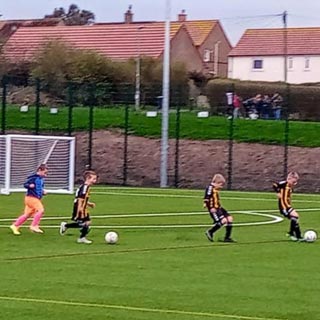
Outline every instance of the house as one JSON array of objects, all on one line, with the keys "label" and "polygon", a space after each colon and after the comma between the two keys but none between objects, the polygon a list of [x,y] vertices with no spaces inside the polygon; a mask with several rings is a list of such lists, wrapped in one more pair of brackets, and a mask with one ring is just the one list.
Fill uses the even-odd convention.
[{"label": "house", "polygon": [[228,77],[234,79],[260,81],[283,81],[296,84],[303,83],[307,83],[320,82],[320,28],[316,27],[310,27],[306,28],[282,28],[260,29],[247,29],[237,44],[231,51],[228,58]]},{"label": "house", "polygon": [[[146,56],[159,59],[163,58],[165,27],[165,22],[148,21],[144,22],[134,22],[131,7],[124,15],[124,22],[116,23],[97,23],[92,25],[82,26],[29,27],[20,27],[9,39],[4,48],[5,55],[13,62],[32,60],[47,41],[57,40],[65,42],[72,47],[85,50],[93,50],[113,60],[124,60],[141,56]],[[230,44],[219,22],[215,20],[205,20],[187,21],[186,15],[183,11],[179,16],[177,21],[171,22],[170,38],[171,44],[171,60],[184,62],[190,71],[206,72],[221,76],[227,76],[227,55],[231,48]]]},{"label": "house", "polygon": [[202,72],[211,74],[218,77],[227,77],[227,72],[228,54],[232,48],[232,47],[220,23],[218,20],[187,20],[187,16],[184,9],[178,16],[178,20],[171,23],[171,27],[174,28],[182,25],[186,27],[193,41],[194,45],[202,58]]},{"label": "house", "polygon": [[62,19],[58,18],[45,18],[43,19],[30,19],[8,20],[0,20],[0,41],[1,43],[5,43],[8,39],[19,27],[23,26],[27,27],[36,26],[47,26],[64,25],[64,23]]}]

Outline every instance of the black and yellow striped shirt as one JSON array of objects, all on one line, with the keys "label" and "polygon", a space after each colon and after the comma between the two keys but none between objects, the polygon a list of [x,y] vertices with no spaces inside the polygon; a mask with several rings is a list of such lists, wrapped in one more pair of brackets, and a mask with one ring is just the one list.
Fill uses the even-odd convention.
[{"label": "black and yellow striped shirt", "polygon": [[280,193],[279,204],[279,209],[288,211],[291,207],[291,195],[293,191],[293,189],[289,186],[287,181],[281,181],[273,184],[273,188],[279,195]]},{"label": "black and yellow striped shirt", "polygon": [[73,209],[72,220],[81,220],[85,219],[89,217],[89,213],[87,210],[87,206],[89,199],[89,194],[90,186],[85,184],[82,184],[77,190],[75,196]]},{"label": "black and yellow striped shirt", "polygon": [[212,183],[205,189],[204,202],[205,204],[209,210],[213,208],[217,209],[222,207],[221,206],[219,194],[219,190],[217,188],[216,189]]}]

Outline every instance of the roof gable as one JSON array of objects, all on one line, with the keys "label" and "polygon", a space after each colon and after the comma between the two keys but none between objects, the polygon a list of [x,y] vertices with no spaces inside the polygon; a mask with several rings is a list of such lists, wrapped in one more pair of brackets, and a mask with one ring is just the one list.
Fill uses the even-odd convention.
[{"label": "roof gable", "polygon": [[188,21],[185,21],[181,22],[177,21],[171,23],[171,28],[176,28],[174,27],[184,25],[186,28],[192,39],[195,46],[199,46],[205,41],[209,34],[212,30],[218,23],[218,21],[216,20],[192,20]]},{"label": "roof gable", "polygon": [[230,51],[229,56],[257,56],[280,55],[284,55],[285,51],[285,32],[287,37],[287,55],[320,55],[320,28],[274,28],[272,29],[247,29],[236,46]]}]

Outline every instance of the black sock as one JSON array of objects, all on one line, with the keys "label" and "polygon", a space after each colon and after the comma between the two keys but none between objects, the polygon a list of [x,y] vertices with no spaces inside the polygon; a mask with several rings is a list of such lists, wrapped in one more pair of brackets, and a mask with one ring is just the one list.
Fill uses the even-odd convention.
[{"label": "black sock", "polygon": [[296,225],[297,223],[295,218],[291,218],[290,223],[290,229],[289,234],[292,236],[294,236],[295,232]]},{"label": "black sock", "polygon": [[89,227],[88,225],[84,225],[81,229],[80,232],[80,238],[84,238],[89,232]]},{"label": "black sock", "polygon": [[231,237],[232,228],[232,224],[227,224],[226,227],[226,231],[225,238],[227,239]]},{"label": "black sock", "polygon": [[216,225],[215,223],[211,229],[209,229],[209,233],[212,234],[221,228],[221,224],[220,223],[216,223]]},{"label": "black sock", "polygon": [[298,222],[296,222],[295,231],[296,237],[299,239],[301,239],[301,232],[300,227]]},{"label": "black sock", "polygon": [[79,228],[79,227],[78,223],[74,222],[70,223],[68,223],[64,226],[67,228]]}]

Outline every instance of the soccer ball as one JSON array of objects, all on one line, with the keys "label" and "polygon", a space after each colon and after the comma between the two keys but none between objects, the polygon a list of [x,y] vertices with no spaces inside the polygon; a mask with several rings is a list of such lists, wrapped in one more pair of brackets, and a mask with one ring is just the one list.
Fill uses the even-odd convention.
[{"label": "soccer ball", "polygon": [[304,237],[305,241],[308,242],[315,242],[317,239],[317,233],[313,230],[307,230],[306,232],[305,230]]},{"label": "soccer ball", "polygon": [[117,233],[113,231],[112,231],[105,233],[105,241],[109,244],[113,244],[117,243],[118,239],[119,238]]}]

